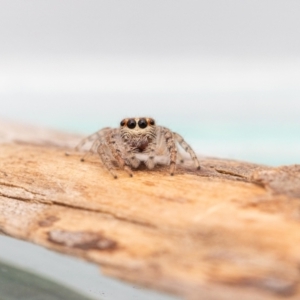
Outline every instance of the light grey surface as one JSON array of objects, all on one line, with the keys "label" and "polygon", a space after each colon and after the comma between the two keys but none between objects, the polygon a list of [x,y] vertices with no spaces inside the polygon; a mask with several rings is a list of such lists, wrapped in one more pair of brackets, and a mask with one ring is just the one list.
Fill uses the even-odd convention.
[{"label": "light grey surface", "polygon": [[75,292],[71,289],[67,288],[41,276],[24,270],[20,267],[16,268],[9,264],[7,264],[0,260],[0,299],[3,300],[94,300],[84,295],[82,295],[77,292]]},{"label": "light grey surface", "polygon": [[29,243],[0,235],[0,260],[25,269],[32,272],[53,280],[84,294],[90,296],[94,299],[103,300],[151,300],[155,299],[160,300],[176,300],[178,298],[158,293],[141,288],[137,286],[122,283],[122,282],[105,277],[100,274],[100,270],[95,265],[70,257],[59,254]]},{"label": "light grey surface", "polygon": [[300,42],[299,36],[300,20],[299,16],[300,5],[298,0],[232,0],[228,1],[216,0],[188,0],[184,1],[172,0],[130,0],[126,1],[112,0],[108,1],[98,0],[66,0],[62,1],[56,0],[48,1],[42,0],[1,0],[0,23],[1,48],[0,54],[63,54],[67,56],[71,54],[88,55],[118,54],[133,55],[141,54],[148,55],[233,55],[299,56]]}]

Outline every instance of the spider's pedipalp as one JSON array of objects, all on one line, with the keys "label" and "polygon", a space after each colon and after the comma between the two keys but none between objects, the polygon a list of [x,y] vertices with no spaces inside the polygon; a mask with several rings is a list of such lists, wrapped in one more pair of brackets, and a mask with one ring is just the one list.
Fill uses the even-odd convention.
[{"label": "spider's pedipalp", "polygon": [[145,162],[146,165],[148,169],[153,169],[155,166],[155,154],[157,143],[157,139],[155,138],[149,146],[149,154],[148,158]]},{"label": "spider's pedipalp", "polygon": [[173,133],[176,140],[185,151],[189,153],[197,169],[200,170],[200,164],[196,155],[192,148],[187,144],[183,138],[183,137],[176,133]]},{"label": "spider's pedipalp", "polygon": [[133,150],[125,141],[122,145],[124,149],[124,157],[125,161],[127,161],[129,165],[133,167],[134,168],[138,168],[141,162],[136,156]]},{"label": "spider's pedipalp", "polygon": [[130,154],[132,153],[128,153],[129,155],[129,163],[132,167],[136,169],[137,168],[138,168],[141,162],[138,158],[135,157],[137,156]]}]

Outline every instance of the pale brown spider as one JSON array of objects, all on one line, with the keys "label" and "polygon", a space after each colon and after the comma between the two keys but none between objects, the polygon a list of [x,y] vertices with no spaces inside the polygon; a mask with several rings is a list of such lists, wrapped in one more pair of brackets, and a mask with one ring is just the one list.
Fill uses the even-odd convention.
[{"label": "pale brown spider", "polygon": [[82,140],[75,149],[79,150],[88,142],[93,142],[89,152],[80,160],[84,161],[85,157],[92,153],[97,153],[105,166],[114,177],[117,178],[112,162],[116,161],[121,169],[122,168],[131,176],[133,177],[132,168],[137,168],[143,160],[148,169],[153,169],[156,163],[155,158],[158,152],[169,155],[170,175],[174,175],[176,164],[178,157],[182,163],[183,159],[177,149],[177,141],[185,151],[189,153],[197,169],[201,168],[197,157],[192,149],[179,134],[173,132],[167,128],[161,126],[157,126],[152,118],[127,118],[120,121],[120,128],[104,128]]}]

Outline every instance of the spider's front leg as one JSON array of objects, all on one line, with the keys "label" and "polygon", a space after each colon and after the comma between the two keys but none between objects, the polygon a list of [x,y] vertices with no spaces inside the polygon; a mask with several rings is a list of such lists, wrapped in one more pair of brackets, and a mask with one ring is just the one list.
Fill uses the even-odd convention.
[{"label": "spider's front leg", "polygon": [[[121,151],[117,143],[116,135],[117,133],[115,132],[113,132],[107,136],[108,146],[113,156],[117,161],[120,167],[123,168],[132,178],[133,174],[131,168],[127,165],[126,161],[122,158]],[[117,178],[116,176],[115,178]]]},{"label": "spider's front leg", "polygon": [[163,133],[166,143],[170,156],[170,175],[173,176],[175,171],[176,165],[177,152],[177,148],[175,142],[175,138],[174,140],[173,134],[169,129],[165,128],[163,128]]},{"label": "spider's front leg", "polygon": [[106,153],[105,148],[108,147],[105,143],[99,143],[97,150],[97,154],[98,153],[100,157],[102,162],[104,165],[116,180],[117,176],[115,172],[114,173],[114,168],[111,162],[111,160],[108,154]]}]

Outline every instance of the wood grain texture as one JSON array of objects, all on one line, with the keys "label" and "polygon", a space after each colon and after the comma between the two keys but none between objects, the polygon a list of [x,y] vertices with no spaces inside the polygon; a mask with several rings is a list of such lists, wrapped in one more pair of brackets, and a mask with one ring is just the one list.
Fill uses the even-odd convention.
[{"label": "wood grain texture", "polygon": [[123,171],[118,171],[119,179],[113,179],[97,157],[92,157],[82,164],[79,153],[67,157],[63,154],[80,141],[80,136],[0,121],[0,231],[4,234],[29,241],[59,252],[80,257],[98,264],[105,274],[138,284],[180,295],[186,299],[214,299],[218,300],[237,299],[299,299],[300,227],[300,167],[296,165],[274,168],[242,162],[211,158],[201,158],[202,170],[195,171],[190,161],[179,167],[175,176],[169,176],[168,167],[160,166],[151,171],[143,167],[135,171],[132,179]]}]

